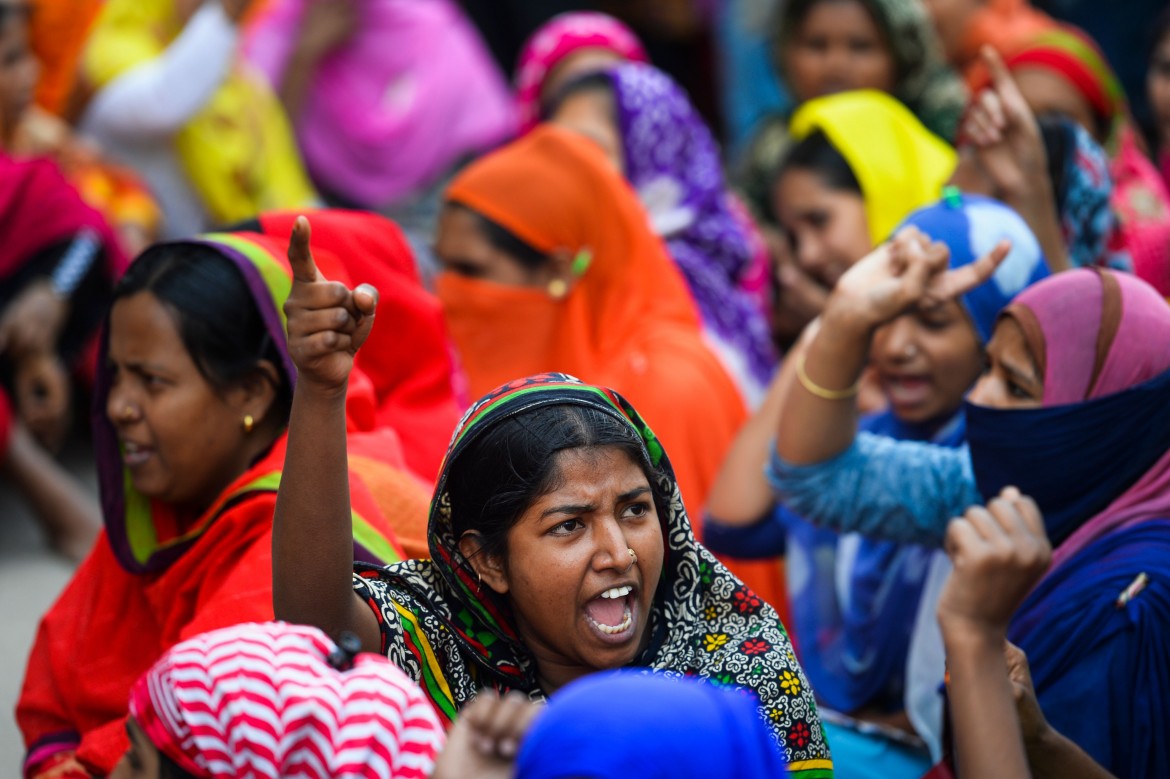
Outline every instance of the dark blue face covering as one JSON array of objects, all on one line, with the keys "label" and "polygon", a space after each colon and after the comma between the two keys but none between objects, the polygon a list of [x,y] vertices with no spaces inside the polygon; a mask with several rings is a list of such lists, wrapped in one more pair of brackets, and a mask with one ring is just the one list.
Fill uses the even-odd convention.
[{"label": "dark blue face covering", "polygon": [[1050,540],[1054,547],[1129,489],[1170,449],[1170,371],[1149,381],[1115,394],[1081,403],[1033,409],[998,409],[966,403],[967,436],[976,484],[985,501],[995,498],[1005,486],[1014,486],[1038,502]]}]

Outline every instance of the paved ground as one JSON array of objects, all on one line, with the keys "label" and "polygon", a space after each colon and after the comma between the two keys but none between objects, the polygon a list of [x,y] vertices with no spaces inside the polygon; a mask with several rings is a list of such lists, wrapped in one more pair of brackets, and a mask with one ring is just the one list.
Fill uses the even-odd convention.
[{"label": "paved ground", "polygon": [[[0,776],[18,776],[23,747],[13,714],[28,654],[40,616],[54,600],[71,575],[72,566],[50,552],[43,542],[36,525],[20,498],[7,484],[0,480]],[[84,446],[78,445],[68,450],[64,461],[96,492],[96,482],[91,465],[84,456]]]}]

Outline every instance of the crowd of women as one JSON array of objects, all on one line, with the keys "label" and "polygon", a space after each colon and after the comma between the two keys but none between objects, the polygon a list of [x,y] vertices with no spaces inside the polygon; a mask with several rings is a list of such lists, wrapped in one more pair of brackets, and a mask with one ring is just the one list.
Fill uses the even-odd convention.
[{"label": "crowd of women", "polygon": [[[496,13],[452,0],[0,0],[0,468],[43,524],[47,543],[80,565],[37,629],[15,715],[26,744],[25,779],[273,777],[1046,777],[1170,777],[1170,14],[1131,18],[1134,46],[1122,52],[1023,0],[680,0],[602,4],[554,15],[554,4],[500,3]],[[101,494],[93,495],[56,459],[63,446],[91,448]],[[1128,92],[1111,61],[1141,54],[1145,94]],[[521,6],[550,18],[507,31],[527,41],[510,53],[505,19]],[[680,64],[680,50],[721,64],[717,79]]]}]

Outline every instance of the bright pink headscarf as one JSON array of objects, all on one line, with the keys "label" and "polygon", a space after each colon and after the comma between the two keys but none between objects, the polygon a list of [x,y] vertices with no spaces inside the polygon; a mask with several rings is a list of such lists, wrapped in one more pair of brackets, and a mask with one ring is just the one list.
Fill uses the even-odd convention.
[{"label": "bright pink headscarf", "polygon": [[[283,623],[245,624],[203,634],[172,647],[131,690],[130,712],[149,739],[164,754],[193,776],[222,779],[274,779],[291,775],[308,779],[423,779],[430,775],[445,738],[433,709],[419,687],[384,656],[364,653],[348,659],[320,629]],[[341,661],[330,662],[331,653],[340,653]]]},{"label": "bright pink headscarf", "polygon": [[[1004,312],[1019,323],[1044,379],[1043,406],[1077,403],[1120,392],[1150,380],[1170,370],[1170,306],[1150,285],[1131,275],[1101,269],[1079,269],[1063,273],[1022,292]],[[1170,451],[1157,461],[1134,485],[1065,540],[1054,553],[1054,568],[1096,539],[1113,531],[1156,517],[1170,517]]]},{"label": "bright pink headscarf", "polygon": [[[313,179],[330,191],[366,208],[387,205],[430,182],[466,154],[483,151],[509,138],[515,131],[515,111],[506,81],[473,26],[452,0],[357,0],[358,26],[354,37],[322,60],[301,115],[292,118],[303,154]],[[314,0],[278,0],[255,25],[246,44],[246,56],[274,84],[280,83],[299,33],[301,17]]]},{"label": "bright pink headscarf", "polygon": [[627,60],[646,63],[650,60],[634,32],[615,18],[599,12],[568,12],[556,16],[536,31],[524,45],[518,60],[515,82],[521,132],[527,132],[538,123],[540,116],[540,94],[544,81],[556,65],[572,52],[587,48],[598,48],[611,50]]}]

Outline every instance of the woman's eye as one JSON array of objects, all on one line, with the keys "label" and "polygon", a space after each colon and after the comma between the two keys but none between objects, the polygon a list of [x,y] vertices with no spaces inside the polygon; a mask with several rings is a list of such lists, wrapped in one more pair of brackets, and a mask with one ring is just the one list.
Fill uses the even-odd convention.
[{"label": "woman's eye", "polygon": [[1014,382],[1008,381],[1008,390],[1012,397],[1023,400],[1031,400],[1031,394]]},{"label": "woman's eye", "polygon": [[584,526],[581,520],[574,518],[557,524],[549,531],[555,535],[566,535],[571,533],[579,528]]},{"label": "woman's eye", "polygon": [[623,513],[626,518],[640,518],[646,516],[650,511],[650,507],[648,503],[641,502],[629,505]]}]

